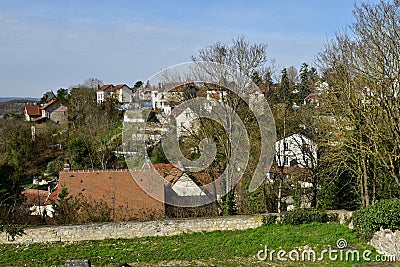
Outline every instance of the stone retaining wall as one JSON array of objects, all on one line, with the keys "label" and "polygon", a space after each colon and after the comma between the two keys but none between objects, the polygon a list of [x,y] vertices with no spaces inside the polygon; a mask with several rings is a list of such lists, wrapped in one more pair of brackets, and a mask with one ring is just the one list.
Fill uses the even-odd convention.
[{"label": "stone retaining wall", "polygon": [[190,219],[181,219],[137,222],[139,221],[100,223],[80,225],[50,226],[45,226],[33,228],[29,228],[25,230],[26,234],[21,237],[16,237],[15,241],[9,241],[4,233],[0,233],[0,243],[27,243],[48,242],[61,241],[65,242],[87,240],[100,240],[108,238],[130,238],[150,236],[165,236],[196,232],[207,232],[219,230],[241,230],[260,227],[262,224],[262,215],[252,215],[248,216],[237,216]]},{"label": "stone retaining wall", "polygon": [[393,231],[386,229],[381,229],[380,231],[376,232],[370,242],[369,242],[371,246],[372,246],[376,249],[378,253],[384,254],[387,256],[394,256],[396,261],[400,261],[400,231]]}]

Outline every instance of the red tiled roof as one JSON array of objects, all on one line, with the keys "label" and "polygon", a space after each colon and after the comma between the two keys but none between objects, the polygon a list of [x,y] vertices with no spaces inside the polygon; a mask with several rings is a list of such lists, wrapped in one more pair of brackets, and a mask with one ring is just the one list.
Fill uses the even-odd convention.
[{"label": "red tiled roof", "polygon": [[51,194],[48,197],[45,203],[46,205],[50,205],[52,201],[56,201],[60,192],[59,191],[59,187],[58,184]]},{"label": "red tiled roof", "polygon": [[[286,174],[302,173],[306,173],[307,171],[307,169],[296,166],[286,166],[284,167],[283,168],[283,173]],[[272,173],[278,173],[282,171],[280,167],[276,166],[271,166],[270,171]]]},{"label": "red tiled roof", "polygon": [[31,189],[27,189],[21,192],[21,193],[26,199],[25,198],[25,203],[29,205],[37,205],[35,206],[43,205],[45,204],[47,199],[49,196],[49,192],[45,190]]},{"label": "red tiled roof", "polygon": [[113,89],[120,89],[125,86],[127,86],[129,88],[126,84],[117,84],[119,85],[115,85]]},{"label": "red tiled roof", "polygon": [[41,115],[40,107],[38,106],[26,106],[25,109],[26,109],[27,115],[32,116],[37,116]]},{"label": "red tiled roof", "polygon": [[41,116],[32,120],[33,122],[37,122],[42,120],[47,119],[47,117]]},{"label": "red tiled roof", "polygon": [[[79,197],[86,201],[93,201],[99,203],[104,203],[108,206],[113,209],[113,220],[119,220],[142,219],[150,219],[161,218],[165,212],[164,204],[156,200],[151,196],[146,193],[142,187],[151,186],[155,193],[159,194],[159,197],[164,198],[164,184],[158,182],[152,175],[153,171],[141,171],[133,172],[134,178],[129,170],[106,170],[102,171],[68,171],[59,173],[59,185],[48,199],[57,199],[58,194],[62,188],[66,188],[69,195]],[[144,181],[145,184],[138,185],[137,181]]]},{"label": "red tiled roof", "polygon": [[108,89],[110,86],[112,89],[113,85],[111,84],[106,84],[102,86],[101,86],[99,90],[97,91],[104,91]]},{"label": "red tiled roof", "polygon": [[[161,175],[164,179],[173,184],[183,175],[183,171],[182,171],[173,165],[171,164],[167,164],[160,163],[156,164],[153,164],[154,169]],[[199,184],[204,186],[209,184],[216,180],[221,176],[217,174],[213,176],[208,173],[204,172],[198,172],[196,173],[191,173],[194,178],[195,182]],[[216,186],[218,190],[220,187],[219,183],[217,181]]]},{"label": "red tiled roof", "polygon": [[53,99],[45,105],[39,108],[42,110],[45,110],[46,109],[52,105],[57,102],[57,99]]}]

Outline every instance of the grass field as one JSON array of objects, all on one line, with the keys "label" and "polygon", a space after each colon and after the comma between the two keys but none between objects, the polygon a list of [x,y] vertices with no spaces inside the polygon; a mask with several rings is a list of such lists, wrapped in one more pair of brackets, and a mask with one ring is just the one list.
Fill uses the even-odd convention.
[{"label": "grass field", "polygon": [[[263,226],[259,228],[240,231],[219,231],[208,233],[197,233],[166,237],[151,237],[131,239],[109,239],[101,241],[87,241],[68,243],[57,242],[26,245],[0,245],[0,266],[62,266],[69,259],[89,259],[93,266],[115,266],[125,262],[133,266],[351,266],[359,261],[348,262],[344,259],[332,262],[326,254],[323,261],[279,261],[275,252],[272,262],[269,258],[264,261],[257,260],[257,252],[264,249],[266,245],[269,250],[278,250],[282,249],[288,252],[294,249],[299,251],[311,248],[317,252],[317,258],[322,251],[330,246],[336,247],[338,239],[345,239],[348,245],[353,245],[361,251],[372,248],[357,238],[356,234],[344,226],[335,224],[311,224],[299,226],[277,225]],[[375,251],[369,258],[375,259]]]}]

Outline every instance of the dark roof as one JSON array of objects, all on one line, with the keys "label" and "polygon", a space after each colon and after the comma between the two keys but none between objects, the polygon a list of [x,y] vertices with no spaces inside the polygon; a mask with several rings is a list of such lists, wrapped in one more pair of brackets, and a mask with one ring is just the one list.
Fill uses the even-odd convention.
[{"label": "dark roof", "polygon": [[48,108],[52,105],[58,102],[57,99],[53,98],[55,99],[53,99],[45,105],[39,108],[42,110],[44,109],[44,110]]},{"label": "dark roof", "polygon": [[43,95],[43,98],[46,103],[51,101],[52,99],[56,98],[56,96],[51,90],[47,92]]}]

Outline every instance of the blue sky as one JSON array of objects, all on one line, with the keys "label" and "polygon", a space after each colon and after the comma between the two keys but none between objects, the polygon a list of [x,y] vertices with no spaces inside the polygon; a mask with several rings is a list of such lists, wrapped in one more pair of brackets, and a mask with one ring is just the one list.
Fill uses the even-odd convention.
[{"label": "blue sky", "polygon": [[298,69],[303,61],[312,66],[316,53],[320,50],[327,39],[333,37],[334,33],[353,22],[352,11],[354,3],[352,0],[311,0],[217,1],[205,0],[180,1],[174,0],[166,1],[100,0],[94,1],[72,0],[68,1],[40,0],[33,1],[17,0],[0,0],[0,75],[1,79],[0,96],[21,96],[40,97],[42,93],[50,89],[56,90],[61,87],[65,88],[83,82],[86,78],[93,77],[100,79],[107,83],[125,83],[131,86],[138,80],[145,80],[163,68],[188,61],[200,49],[219,41],[228,41],[243,34],[250,42],[261,42],[268,44],[268,57],[275,60],[279,69],[293,65]]}]

